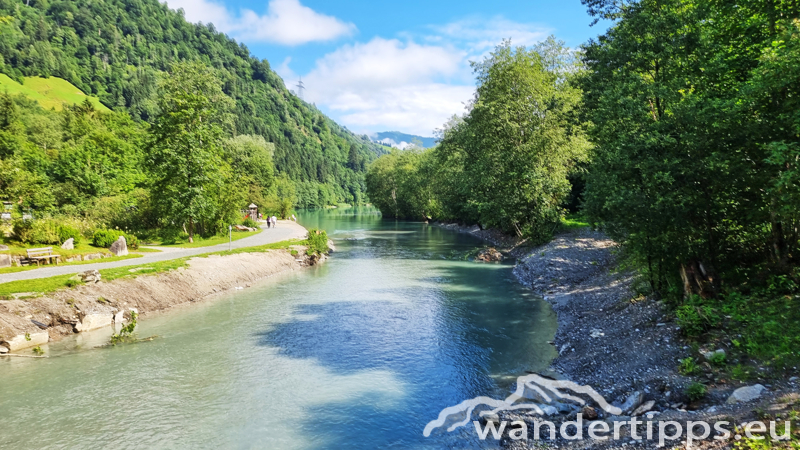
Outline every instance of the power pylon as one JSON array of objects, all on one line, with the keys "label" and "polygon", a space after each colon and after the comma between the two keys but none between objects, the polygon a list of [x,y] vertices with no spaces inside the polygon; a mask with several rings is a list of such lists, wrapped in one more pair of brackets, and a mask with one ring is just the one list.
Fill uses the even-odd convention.
[{"label": "power pylon", "polygon": [[297,90],[298,96],[301,100],[304,100],[304,93],[305,87],[301,77],[300,78],[300,79],[296,87],[297,87],[298,91]]}]

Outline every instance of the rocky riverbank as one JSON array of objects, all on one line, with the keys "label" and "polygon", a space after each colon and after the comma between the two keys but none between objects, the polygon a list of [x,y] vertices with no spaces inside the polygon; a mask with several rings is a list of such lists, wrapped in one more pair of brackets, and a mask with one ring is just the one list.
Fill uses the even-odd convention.
[{"label": "rocky riverbank", "polygon": [[[282,273],[321,263],[326,257],[305,257],[305,247],[294,246],[295,256],[288,250],[271,250],[265,252],[191,258],[187,263],[188,267],[173,270],[153,275],[144,275],[133,278],[123,278],[108,282],[91,282],[69,289],[64,289],[42,297],[0,301],[0,352],[15,351],[46,344],[76,333],[106,327],[129,320],[131,310],[136,311],[142,317],[180,305],[199,301],[225,291],[250,287],[252,283]],[[134,275],[137,269],[133,268],[130,275]]]},{"label": "rocky riverbank", "polygon": [[[702,376],[685,377],[677,371],[681,360],[694,355],[690,343],[685,341],[671,313],[663,302],[636,293],[636,280],[632,273],[619,271],[614,253],[617,245],[601,233],[584,228],[558,235],[551,243],[534,249],[519,259],[514,272],[519,281],[541,295],[552,305],[558,316],[559,327],[553,343],[560,355],[552,362],[550,375],[592,387],[608,401],[623,410],[621,417],[606,413],[597,405],[582,412],[595,420],[610,422],[628,420],[632,414],[653,420],[710,421],[728,420],[738,424],[751,421],[787,417],[798,402],[798,382],[796,378],[787,380],[756,381],[745,384],[724,379],[712,372],[707,361],[701,361]],[[620,441],[563,441],[547,444],[561,448],[657,448],[656,440],[635,440],[625,433]],[[545,419],[559,423],[574,420],[582,409],[577,405],[559,405],[560,412]],[[732,448],[737,439],[732,435],[728,440],[694,443],[694,448]],[[517,413],[505,414],[506,419],[521,419],[529,423],[529,435],[532,440],[533,421],[542,417]],[[706,385],[709,393],[700,401],[689,396],[690,386]],[[530,448],[533,441],[523,442],[506,439],[505,448]],[[586,427],[592,421],[584,417]],[[677,439],[671,445],[683,445]]]}]

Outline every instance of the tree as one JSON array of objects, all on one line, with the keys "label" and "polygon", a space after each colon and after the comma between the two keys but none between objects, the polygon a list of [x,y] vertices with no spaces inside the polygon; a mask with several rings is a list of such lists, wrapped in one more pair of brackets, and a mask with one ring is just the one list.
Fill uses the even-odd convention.
[{"label": "tree", "polygon": [[184,225],[192,243],[196,224],[213,220],[218,208],[231,208],[237,205],[217,205],[213,194],[219,190],[226,169],[223,157],[223,140],[230,123],[229,111],[233,105],[231,99],[223,93],[221,82],[212,69],[198,62],[184,62],[173,65],[170,75],[163,82],[161,87],[160,112],[153,127],[153,137],[149,162],[154,177],[153,198],[164,224]]},{"label": "tree", "polygon": [[444,135],[438,151],[443,165],[458,164],[463,168],[457,179],[461,207],[457,214],[474,222],[531,237],[538,242],[550,237],[562,214],[561,204],[570,190],[567,176],[574,163],[585,158],[588,145],[579,126],[574,126],[572,114],[581,97],[580,90],[567,81],[576,71],[571,53],[565,50],[563,44],[551,39],[547,45],[539,49],[512,48],[508,41],[500,45],[484,61],[473,64],[478,86],[472,106],[462,123],[455,122],[452,129]]}]

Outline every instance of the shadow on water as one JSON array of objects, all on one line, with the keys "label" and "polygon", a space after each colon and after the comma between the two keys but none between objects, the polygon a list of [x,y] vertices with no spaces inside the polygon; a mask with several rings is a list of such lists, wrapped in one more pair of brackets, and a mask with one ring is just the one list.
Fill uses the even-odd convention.
[{"label": "shadow on water", "polygon": [[[312,361],[337,377],[389,372],[395,386],[386,386],[384,390],[329,402],[309,412],[299,428],[303,433],[324,435],[329,440],[316,443],[324,448],[392,448],[475,448],[491,444],[478,441],[470,428],[426,439],[422,435],[423,427],[444,408],[480,395],[505,396],[515,377],[528,371],[545,369],[554,352],[547,342],[555,331],[553,312],[545,303],[514,283],[511,264],[486,265],[449,257],[454,254],[463,254],[481,244],[473,238],[416,223],[371,223],[369,229],[347,229],[342,223],[327,223],[330,219],[314,217],[313,223],[332,232],[339,251],[324,269],[326,297],[296,303],[288,320],[271,324],[255,335],[259,346],[275,349],[281,357]],[[312,389],[327,390],[325,380],[318,380]],[[305,295],[302,287],[295,295]]]}]

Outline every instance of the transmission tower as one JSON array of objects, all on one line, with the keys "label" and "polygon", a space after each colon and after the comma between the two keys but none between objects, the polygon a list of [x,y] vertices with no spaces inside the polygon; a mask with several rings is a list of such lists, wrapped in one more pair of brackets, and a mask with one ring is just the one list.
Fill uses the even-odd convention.
[{"label": "transmission tower", "polygon": [[296,87],[297,87],[298,91],[298,97],[302,100],[304,100],[304,93],[305,87],[301,77],[300,79]]}]

